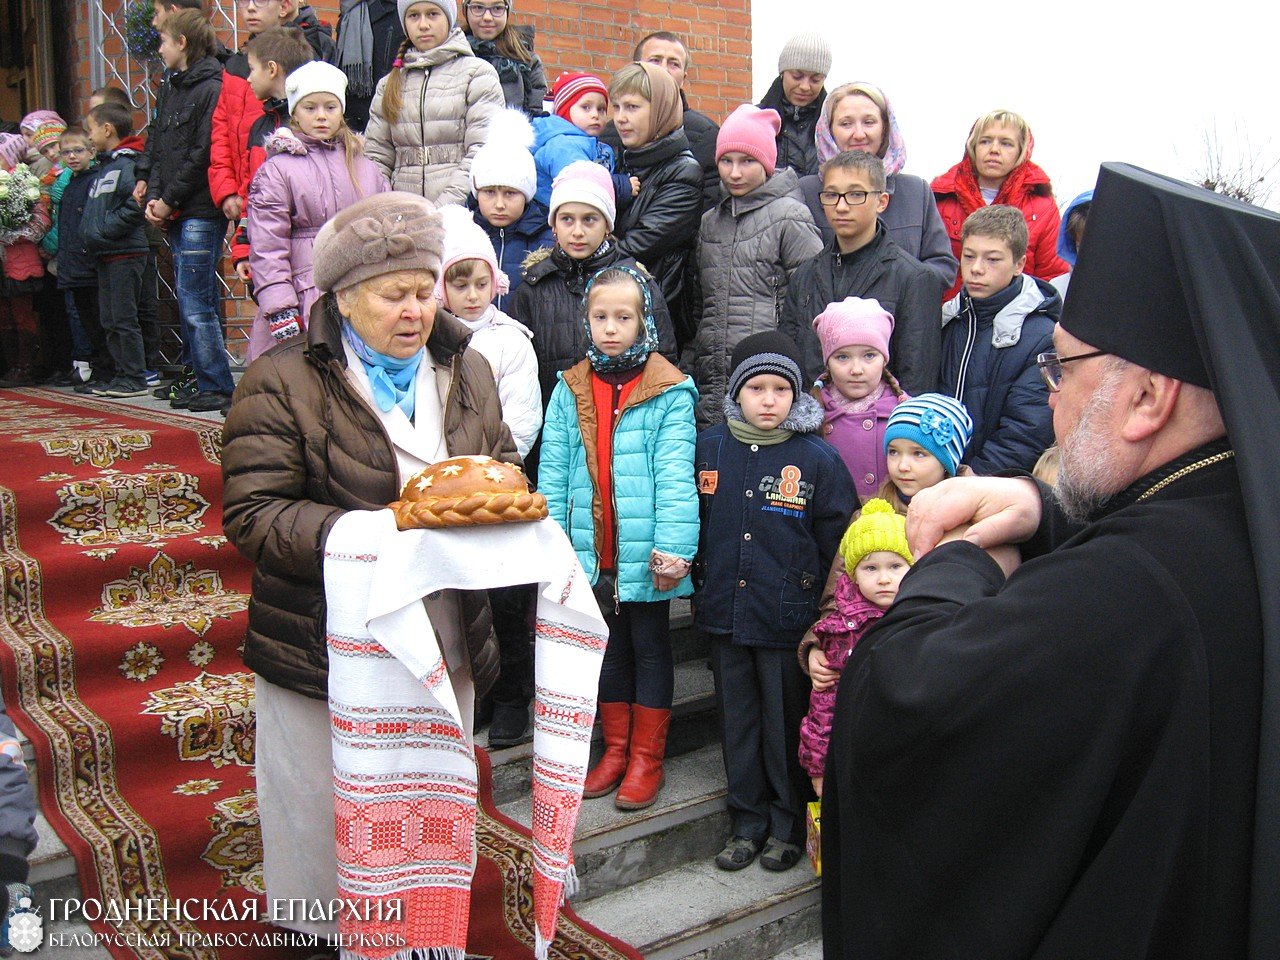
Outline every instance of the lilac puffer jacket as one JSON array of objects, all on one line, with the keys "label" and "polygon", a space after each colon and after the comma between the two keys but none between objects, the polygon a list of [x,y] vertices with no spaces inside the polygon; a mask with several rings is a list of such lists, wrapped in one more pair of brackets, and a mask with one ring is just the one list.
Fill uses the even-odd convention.
[{"label": "lilac puffer jacket", "polygon": [[834,387],[829,385],[821,389],[820,400],[824,409],[823,437],[839,452],[854,481],[859,499],[862,503],[875,496],[888,476],[884,439],[888,418],[899,403],[909,398],[904,394],[900,396],[887,385],[881,397],[870,410],[860,413],[852,413],[848,403],[841,403]]},{"label": "lilac puffer jacket", "polygon": [[257,171],[250,186],[247,209],[247,226],[250,249],[249,260],[259,309],[251,331],[248,352],[250,362],[274,344],[266,317],[288,308],[298,308],[298,333],[305,329],[306,318],[319,295],[313,280],[313,241],[324,223],[344,208],[365,197],[391,189],[376,165],[362,155],[354,158],[355,185],[348,170],[346,152],[339,140],[321,141],[282,126],[265,141],[268,158]]},{"label": "lilac puffer jacket", "polygon": [[[830,668],[841,672],[850,654],[871,623],[883,616],[884,611],[863,597],[847,573],[840,573],[835,590],[836,608],[812,628]],[[810,709],[801,723],[799,758],[802,767],[814,778],[824,776],[825,764],[839,682],[830,689],[822,692],[810,691]]]}]

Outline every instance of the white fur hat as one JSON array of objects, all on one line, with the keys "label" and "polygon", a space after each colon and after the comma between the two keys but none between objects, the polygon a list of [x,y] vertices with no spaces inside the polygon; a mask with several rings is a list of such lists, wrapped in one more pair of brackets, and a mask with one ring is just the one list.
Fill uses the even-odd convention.
[{"label": "white fur hat", "polygon": [[535,142],[535,135],[529,119],[520,109],[506,108],[493,115],[490,120],[487,141],[477,152],[472,162],[470,174],[473,195],[481,188],[504,186],[518,189],[529,202],[537,190],[537,171],[531,150]]},{"label": "white fur hat", "polygon": [[344,113],[346,106],[347,75],[337,67],[322,61],[310,61],[298,67],[287,75],[285,86],[289,111],[291,115],[299,101],[313,93],[331,93],[341,102]]}]

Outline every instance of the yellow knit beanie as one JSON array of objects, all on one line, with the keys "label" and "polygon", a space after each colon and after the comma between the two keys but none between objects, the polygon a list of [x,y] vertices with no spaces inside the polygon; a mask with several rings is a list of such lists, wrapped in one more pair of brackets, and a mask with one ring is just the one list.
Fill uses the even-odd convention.
[{"label": "yellow knit beanie", "polygon": [[905,517],[896,513],[891,505],[883,499],[873,498],[863,505],[860,516],[847,529],[840,543],[840,553],[845,562],[847,574],[852,578],[858,565],[868,554],[882,551],[892,552],[900,556],[910,564],[914,563],[907,541],[905,530]]}]

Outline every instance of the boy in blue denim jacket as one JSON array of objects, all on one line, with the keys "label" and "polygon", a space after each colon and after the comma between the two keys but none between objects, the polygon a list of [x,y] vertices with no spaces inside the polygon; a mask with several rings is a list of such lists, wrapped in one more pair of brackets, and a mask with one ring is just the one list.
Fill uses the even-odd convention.
[{"label": "boy in blue denim jacket", "polygon": [[695,463],[702,515],[700,554],[701,585],[695,600],[695,624],[712,638],[711,654],[733,827],[731,837],[715,861],[722,870],[742,870],[759,855],[765,869],[786,870],[800,860],[805,829],[804,809],[812,788],[798,760],[799,728],[807,708],[809,684],[796,659],[799,640],[816,619],[821,589],[857,501],[853,482],[838,452],[820,437],[823,408],[803,390],[799,351],[788,337],[773,331],[745,337],[733,351],[724,422],[699,435]]}]

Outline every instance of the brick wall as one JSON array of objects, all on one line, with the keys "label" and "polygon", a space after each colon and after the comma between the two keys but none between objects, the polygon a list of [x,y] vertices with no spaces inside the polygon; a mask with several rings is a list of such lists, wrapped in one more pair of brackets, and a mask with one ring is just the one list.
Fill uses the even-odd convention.
[{"label": "brick wall", "polygon": [[[638,11],[625,4],[571,0],[517,0],[515,23],[537,26],[536,50],[543,59],[549,83],[563,70],[587,70],[606,78],[629,61],[637,38],[656,30],[669,30],[681,35],[690,48],[693,66],[685,88],[691,105],[720,122],[736,105],[751,98],[751,33],[750,0],[712,0],[697,6],[640,0]],[[97,14],[88,0],[65,0],[62,5],[65,33],[55,57],[65,51],[72,97],[68,117],[78,117],[91,89],[90,67],[95,51],[91,49],[89,19]],[[255,307],[227,264],[224,272],[228,349],[241,356]],[[321,20],[336,24],[339,0],[318,0],[312,4]],[[120,38],[107,29],[103,47],[109,57],[123,57]],[[224,42],[231,43],[230,29],[224,16],[213,19]],[[101,0],[108,9],[121,7],[124,0]],[[233,12],[233,0],[220,0],[228,15]],[[107,71],[107,82],[121,83]],[[145,82],[135,70],[135,83]],[[134,102],[144,102],[135,92]]]},{"label": "brick wall", "polygon": [[[693,67],[685,88],[691,104],[720,122],[739,103],[751,100],[751,0],[713,0],[697,4],[639,0],[638,4],[614,2],[579,2],[575,0],[516,0],[512,23],[535,25],[537,32],[535,49],[544,62],[549,84],[563,70],[587,70],[607,78],[630,59],[636,40],[652,31],[669,30],[682,36],[692,52]],[[338,5],[336,0],[311,0],[319,18],[336,25]]]}]

